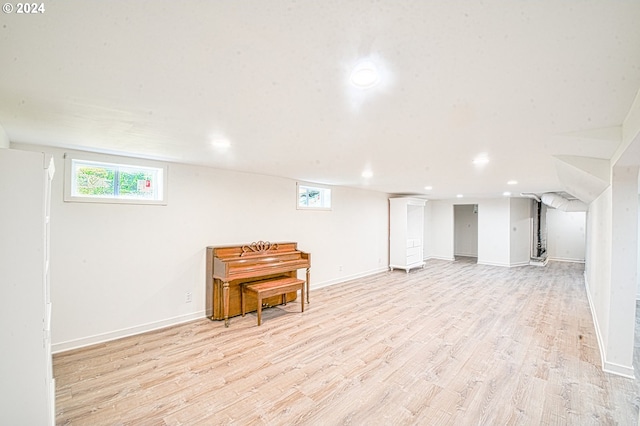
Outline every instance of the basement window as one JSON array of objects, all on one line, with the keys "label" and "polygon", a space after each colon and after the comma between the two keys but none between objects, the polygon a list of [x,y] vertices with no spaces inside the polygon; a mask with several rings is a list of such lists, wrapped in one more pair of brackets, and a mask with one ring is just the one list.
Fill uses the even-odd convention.
[{"label": "basement window", "polygon": [[71,202],[126,203],[133,204],[151,204],[166,205],[166,186],[167,166],[140,160],[129,161],[124,159],[122,163],[99,161],[94,159],[74,158],[67,157],[65,161],[65,186],[64,201]]},{"label": "basement window", "polygon": [[298,183],[297,186],[297,209],[324,210],[331,210],[331,189],[326,187],[318,186],[314,186]]}]

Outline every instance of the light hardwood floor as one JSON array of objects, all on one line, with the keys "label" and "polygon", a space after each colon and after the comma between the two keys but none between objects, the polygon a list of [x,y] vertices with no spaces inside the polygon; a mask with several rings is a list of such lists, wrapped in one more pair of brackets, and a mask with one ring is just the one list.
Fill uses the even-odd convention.
[{"label": "light hardwood floor", "polygon": [[448,262],[431,260],[422,270],[388,272],[312,291],[310,303],[301,314],[298,301],[263,311],[263,325],[257,328],[255,313],[232,319],[230,329],[206,319],[53,356],[57,390],[57,423],[79,425],[246,425],[261,424],[348,425],[485,425],[636,425],[638,417],[638,386],[636,381],[603,373],[584,285],[582,264],[551,263],[546,267],[505,268],[479,265],[463,260]]}]

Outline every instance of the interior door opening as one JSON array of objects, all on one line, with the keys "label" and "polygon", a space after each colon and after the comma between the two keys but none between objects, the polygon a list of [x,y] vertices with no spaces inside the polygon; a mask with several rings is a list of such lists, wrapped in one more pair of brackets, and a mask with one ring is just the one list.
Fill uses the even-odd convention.
[{"label": "interior door opening", "polygon": [[454,205],[454,256],[456,260],[465,260],[470,262],[477,263],[478,253],[478,204],[466,204],[464,205]]}]

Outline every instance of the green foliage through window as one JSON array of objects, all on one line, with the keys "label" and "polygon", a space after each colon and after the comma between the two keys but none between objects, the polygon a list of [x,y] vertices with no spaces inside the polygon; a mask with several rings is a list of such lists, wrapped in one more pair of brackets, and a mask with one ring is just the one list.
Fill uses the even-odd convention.
[{"label": "green foliage through window", "polygon": [[71,196],[75,197],[108,198],[142,200],[162,200],[163,168],[133,166],[80,160],[72,160],[71,174],[72,184]]}]

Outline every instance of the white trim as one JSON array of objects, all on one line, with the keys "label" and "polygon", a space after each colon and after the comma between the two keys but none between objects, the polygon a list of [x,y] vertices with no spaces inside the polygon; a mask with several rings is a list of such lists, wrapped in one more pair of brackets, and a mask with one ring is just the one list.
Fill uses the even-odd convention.
[{"label": "white trim", "polygon": [[54,344],[52,344],[52,351],[54,354],[114,340],[164,328],[199,319],[206,318],[206,312],[204,310],[175,317],[136,326],[96,335]]},{"label": "white trim", "polygon": [[[155,161],[126,157],[113,156],[93,153],[79,153],[73,152],[64,154],[64,166],[65,171],[63,179],[63,201],[68,202],[118,204],[159,205],[164,206],[168,204],[168,178],[169,168],[168,164]],[[147,169],[156,169],[161,176],[155,185],[160,185],[158,192],[160,199],[142,199],[130,198],[78,196],[72,194],[72,188],[74,184],[72,181],[72,164],[73,160],[99,163],[102,165],[133,167],[137,167]]]},{"label": "white trim", "polygon": [[576,263],[580,263],[585,264],[585,259],[562,258],[560,257],[548,257],[548,260],[553,261],[563,262]]},{"label": "white trim", "polygon": [[333,285],[342,283],[356,279],[365,277],[388,271],[389,270],[386,266],[381,268],[378,268],[365,272],[342,277],[332,280],[326,281],[319,283],[314,283],[312,280],[311,284],[310,291]]},{"label": "white trim", "polygon": [[472,257],[477,258],[477,253],[465,253],[457,252],[459,253],[454,253],[454,256],[468,257]]},{"label": "white trim", "polygon": [[455,261],[455,258],[452,257],[452,258],[440,256],[429,256],[423,260],[425,260],[425,261],[433,259],[434,260],[453,261]]},{"label": "white trim", "polygon": [[627,378],[631,379],[635,379],[634,369],[633,366],[624,366],[610,362],[605,361],[603,367],[603,371],[607,373],[613,374]]},{"label": "white trim", "polygon": [[505,263],[496,262],[492,262],[482,261],[478,260],[477,264],[481,265],[496,266],[505,267],[509,267],[512,265]]},{"label": "white trim", "polygon": [[536,259],[532,258],[530,259],[529,264],[529,265],[534,266],[541,266],[543,267],[547,265],[549,260],[546,256],[544,259],[545,260],[540,261]]},{"label": "white trim", "polygon": [[632,379],[635,379],[634,369],[633,366],[623,366],[606,360],[606,355],[604,349],[602,336],[600,332],[600,327],[597,318],[596,311],[590,294],[586,271],[584,274],[585,288],[589,304],[598,345],[601,359],[601,367],[604,372]]},{"label": "white trim", "polygon": [[530,262],[529,261],[525,261],[523,262],[518,262],[509,264],[510,269],[512,267],[530,266]]},{"label": "white trim", "polygon": [[506,264],[508,263],[490,262],[483,261],[479,261],[476,263],[480,265],[495,266],[512,268],[514,267],[529,266],[531,262],[527,261],[512,263]]},{"label": "white trim", "polygon": [[[149,323],[96,335],[58,343],[52,345],[52,353],[58,353],[89,346],[139,334],[173,326],[192,321],[206,318],[206,312],[203,310],[187,314]],[[388,271],[388,268],[382,267],[362,273],[350,275],[333,280],[317,283],[312,282],[311,291],[352,280]]]},{"label": "white trim", "polygon": [[601,360],[601,365],[604,371],[605,360],[604,359],[604,353],[603,340],[601,335],[594,304],[590,294],[586,270],[583,274],[585,284],[585,288],[590,309],[592,317],[592,321],[595,329],[596,338],[598,343]]}]

